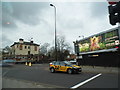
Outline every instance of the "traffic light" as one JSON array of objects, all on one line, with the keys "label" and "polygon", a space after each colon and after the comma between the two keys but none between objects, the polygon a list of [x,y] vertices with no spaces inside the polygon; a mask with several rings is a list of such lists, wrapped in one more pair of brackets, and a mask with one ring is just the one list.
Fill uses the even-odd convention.
[{"label": "traffic light", "polygon": [[79,56],[79,53],[77,53],[77,56]]},{"label": "traffic light", "polygon": [[116,23],[120,22],[120,2],[116,2],[116,4],[112,4],[108,6],[109,14],[109,18],[111,26],[112,25],[116,25]]}]

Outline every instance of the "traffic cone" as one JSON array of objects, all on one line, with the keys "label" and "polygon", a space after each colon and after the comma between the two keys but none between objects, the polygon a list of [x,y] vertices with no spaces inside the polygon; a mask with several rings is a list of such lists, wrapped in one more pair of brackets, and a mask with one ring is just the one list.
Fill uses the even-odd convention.
[{"label": "traffic cone", "polygon": [[31,62],[29,62],[29,66],[32,66]]},{"label": "traffic cone", "polygon": [[28,65],[26,61],[25,65]]}]

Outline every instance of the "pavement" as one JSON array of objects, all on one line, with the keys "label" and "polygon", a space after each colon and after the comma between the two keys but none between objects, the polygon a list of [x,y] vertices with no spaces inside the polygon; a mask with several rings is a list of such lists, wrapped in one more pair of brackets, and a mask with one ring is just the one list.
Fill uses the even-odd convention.
[{"label": "pavement", "polygon": [[106,67],[92,66],[80,66],[82,67],[82,71],[85,72],[92,72],[90,73],[94,72],[93,73],[95,72],[108,73],[118,74],[120,72],[118,72],[120,68],[114,67]]},{"label": "pavement", "polygon": [[50,85],[40,83],[36,82],[38,83],[24,80],[20,80],[11,78],[7,78],[5,77],[3,78],[2,79],[3,83],[2,81],[2,87],[5,88],[12,88],[10,87],[15,88],[61,88],[59,87],[58,87]]},{"label": "pavement", "polygon": [[[28,81],[22,80],[17,80],[13,78],[11,78],[3,77],[2,79],[3,83],[2,81],[2,87],[8,88],[12,88],[10,87],[15,88],[59,88],[61,87],[52,86],[45,84]],[[85,73],[90,73],[88,72],[92,73],[90,72],[95,73],[97,72],[102,73],[107,73],[118,74],[119,69],[118,71],[119,68],[113,67],[103,67],[93,66],[95,67],[91,66],[81,66],[82,68],[82,72]],[[49,70],[48,66],[46,63],[47,68],[46,66],[45,70]],[[33,67],[38,65],[36,64],[34,65],[33,66]]]}]

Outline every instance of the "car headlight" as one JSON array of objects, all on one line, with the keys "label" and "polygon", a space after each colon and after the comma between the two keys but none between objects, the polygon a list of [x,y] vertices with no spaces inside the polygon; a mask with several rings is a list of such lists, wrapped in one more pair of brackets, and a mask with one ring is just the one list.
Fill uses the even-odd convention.
[{"label": "car headlight", "polygon": [[72,67],[76,69],[78,67]]}]

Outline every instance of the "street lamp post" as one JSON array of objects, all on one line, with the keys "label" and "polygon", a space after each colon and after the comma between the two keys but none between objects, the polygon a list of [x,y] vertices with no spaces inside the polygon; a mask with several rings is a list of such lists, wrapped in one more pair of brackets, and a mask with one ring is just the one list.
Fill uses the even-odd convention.
[{"label": "street lamp post", "polygon": [[50,6],[54,7],[55,13],[55,58],[57,62],[57,47],[56,38],[57,40],[56,31],[56,7],[52,4],[50,4]]}]

